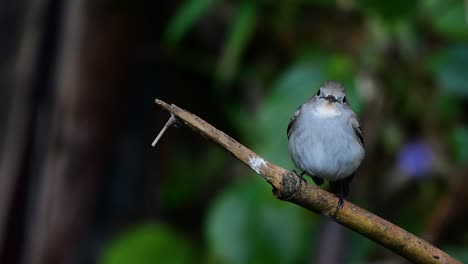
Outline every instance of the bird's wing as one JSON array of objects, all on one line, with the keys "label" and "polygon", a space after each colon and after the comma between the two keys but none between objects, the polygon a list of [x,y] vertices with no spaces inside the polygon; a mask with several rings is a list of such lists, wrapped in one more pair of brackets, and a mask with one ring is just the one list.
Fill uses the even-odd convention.
[{"label": "bird's wing", "polygon": [[364,141],[360,126],[359,121],[355,115],[353,115],[350,119],[349,121],[354,131],[356,136],[359,140],[361,145],[364,146]]},{"label": "bird's wing", "polygon": [[301,108],[300,106],[295,112],[291,118],[287,128],[287,134],[288,140],[290,136],[292,131],[291,130],[294,125],[295,122],[297,117],[300,114]]}]

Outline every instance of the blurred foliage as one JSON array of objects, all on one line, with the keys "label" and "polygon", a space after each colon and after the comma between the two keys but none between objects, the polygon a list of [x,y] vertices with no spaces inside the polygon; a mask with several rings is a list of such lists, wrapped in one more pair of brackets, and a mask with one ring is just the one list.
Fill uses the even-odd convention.
[{"label": "blurred foliage", "polygon": [[220,59],[216,76],[219,81],[223,84],[230,83],[234,75],[235,71],[239,66],[239,61],[242,55],[242,51],[246,48],[255,27],[257,15],[257,5],[252,1],[244,1],[239,7],[238,13],[234,19],[225,45]]},{"label": "blurred foliage", "polygon": [[432,62],[433,63],[433,67],[432,71],[438,83],[444,92],[458,96],[464,97],[468,97],[468,89],[466,85],[468,81],[468,46],[455,46],[448,49],[444,50],[439,54],[435,55]]},{"label": "blurred foliage", "polygon": [[450,39],[462,39],[466,40],[468,37],[467,23],[465,9],[464,5],[467,5],[462,1],[451,1],[447,4],[440,0],[436,1],[432,0],[433,1],[423,1],[423,2],[428,2],[429,9],[428,11],[430,15],[431,19],[433,19],[433,24],[435,31]]},{"label": "blurred foliage", "polygon": [[141,264],[152,263],[162,263],[173,264],[192,263],[196,256],[196,248],[191,242],[168,226],[156,223],[148,223],[136,226],[118,236],[103,252],[100,263],[105,264],[114,264],[137,263]]},{"label": "blurred foliage", "polygon": [[453,132],[452,138],[452,144],[454,151],[456,161],[461,163],[466,164],[468,163],[468,127],[456,127]]},{"label": "blurred foliage", "polygon": [[183,146],[175,146],[172,157],[168,165],[168,168],[172,175],[177,175],[174,177],[169,177],[166,181],[162,183],[161,191],[158,198],[166,206],[170,208],[176,208],[193,203],[195,197],[203,196],[203,194],[209,186],[210,181],[213,181],[216,176],[221,173],[226,164],[226,159],[227,155],[218,147],[214,145],[210,145],[207,149],[204,149],[202,153],[195,157],[189,154],[186,150],[180,149]]},{"label": "blurred foliage", "polygon": [[[345,84],[349,101],[355,112],[364,117],[379,114],[372,132],[376,139],[371,148],[378,158],[371,157],[367,171],[373,178],[367,180],[372,189],[382,190],[398,177],[377,178],[389,176],[383,170],[396,171],[399,152],[403,150],[418,154],[410,143],[416,138],[436,160],[452,154],[451,160],[463,167],[468,164],[468,129],[466,125],[466,102],[468,98],[468,33],[466,9],[462,1],[423,0],[417,1],[329,1],[325,0],[247,1],[185,0],[178,5],[168,23],[162,39],[164,50],[171,54],[170,59],[194,72],[212,80],[212,86],[197,89],[200,94],[210,91],[214,94],[237,94],[236,100],[223,101],[221,112],[226,114],[232,131],[242,142],[272,162],[291,169],[293,165],[288,156],[286,130],[290,118],[298,106],[310,98],[325,79],[337,79]],[[233,169],[224,155],[212,145],[194,155],[181,144],[173,151],[168,167],[171,175],[162,183],[158,197],[168,210],[193,204],[195,198],[212,192],[210,182],[220,183],[219,174],[229,174],[232,178],[216,195],[215,199],[207,201],[204,224],[204,253],[193,255],[194,247],[183,235],[164,225],[145,225],[122,235],[105,252],[101,263],[152,263],[149,259],[162,263],[188,263],[204,261],[210,263],[310,263],[315,257],[319,236],[319,217],[300,208],[274,199],[267,184],[246,169],[223,172],[225,168]],[[439,177],[433,163],[421,177],[420,188],[398,195],[406,200],[397,208],[383,208],[398,215],[397,223],[418,234],[422,234],[430,221],[431,213],[446,190],[430,179],[429,175]],[[349,248],[346,259],[351,263],[363,263],[376,253],[376,244],[354,233],[346,241]],[[468,250],[459,245],[447,245],[448,251],[466,263]],[[382,197],[370,197],[366,192],[367,203],[380,209]],[[446,147],[448,153],[436,151],[429,138]],[[371,83],[369,89],[364,89],[365,83]],[[384,102],[381,110],[377,102]],[[404,175],[409,182],[412,175]]]},{"label": "blurred foliage", "polygon": [[306,261],[309,256],[309,251],[312,247],[312,239],[316,230],[313,230],[313,224],[317,221],[317,217],[313,217],[310,213],[294,205],[271,199],[271,190],[265,186],[265,182],[257,177],[231,186],[223,192],[212,207],[208,216],[206,226],[208,242],[215,262],[228,263],[298,263]]},{"label": "blurred foliage", "polygon": [[442,249],[450,255],[457,258],[457,259],[461,261],[461,263],[468,263],[468,250],[467,252],[466,248],[456,248],[450,247],[452,248],[444,248]]},{"label": "blurred foliage", "polygon": [[166,45],[176,45],[193,25],[216,1],[214,0],[190,0],[192,1],[187,1],[183,4],[172,18],[167,27],[164,38]]}]

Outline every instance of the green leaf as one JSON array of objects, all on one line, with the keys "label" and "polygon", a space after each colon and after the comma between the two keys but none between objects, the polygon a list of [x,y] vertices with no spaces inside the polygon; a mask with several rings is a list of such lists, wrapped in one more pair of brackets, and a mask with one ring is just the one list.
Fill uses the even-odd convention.
[{"label": "green leaf", "polygon": [[406,1],[404,0],[386,1],[359,0],[358,5],[365,9],[368,17],[370,12],[378,15],[383,18],[389,21],[399,20],[403,19],[407,19],[413,15],[417,11],[417,7],[418,1]]},{"label": "green leaf", "polygon": [[171,176],[166,178],[162,185],[158,199],[166,206],[172,208],[192,204],[195,197],[201,197],[207,186],[211,186],[210,183],[214,177],[218,176],[217,172],[220,172],[225,164],[227,154],[217,146],[210,144],[207,148],[203,150],[197,155],[193,156],[193,152],[186,151],[186,145],[180,146],[175,146],[169,162],[169,169]]},{"label": "green leaf", "polygon": [[231,28],[220,59],[218,69],[216,76],[221,85],[229,84],[232,80],[237,69],[241,56],[247,45],[255,28],[256,24],[258,9],[256,3],[253,1],[243,1],[239,8],[237,15],[232,23]]},{"label": "green leaf", "polygon": [[328,75],[330,79],[336,79],[341,80],[345,78],[348,79],[352,77],[353,71],[353,66],[352,59],[348,56],[344,54],[335,54],[330,57],[330,58],[328,62],[327,69],[327,75]]},{"label": "green leaf", "polygon": [[362,235],[355,232],[350,232],[350,238],[351,240],[349,244],[350,248],[348,251],[349,252],[348,261],[347,263],[364,263],[366,259],[370,254],[371,256],[372,252],[376,247],[376,243],[363,236]]},{"label": "green leaf", "polygon": [[156,223],[148,223],[133,227],[120,235],[115,239],[104,249],[99,261],[102,264],[131,264],[135,263],[142,264],[162,263],[173,264],[178,264],[193,263],[196,257],[194,247],[190,242],[167,226]]},{"label": "green leaf", "polygon": [[209,212],[207,226],[208,245],[217,263],[233,263],[237,264],[248,263],[304,263],[310,256],[306,253],[310,250],[313,237],[313,216],[306,211],[294,205],[275,200],[265,182],[257,178],[232,186],[223,192]]},{"label": "green leaf", "polygon": [[187,0],[181,6],[174,16],[170,20],[163,38],[164,42],[168,45],[174,45],[178,43],[183,37],[190,28],[211,6],[213,6],[216,0]]},{"label": "green leaf", "polygon": [[468,127],[462,126],[464,127],[456,127],[453,132],[452,135],[452,144],[455,155],[455,159],[459,162],[463,164],[467,164],[468,162]]},{"label": "green leaf", "polygon": [[460,101],[458,97],[454,95],[444,94],[443,94],[438,97],[437,103],[439,115],[442,120],[452,122],[458,118],[460,117],[460,116],[463,112],[463,108]]},{"label": "green leaf", "polygon": [[468,36],[468,26],[467,24],[463,1],[455,1],[448,5],[444,5],[444,8],[435,10],[434,14],[432,18],[434,29],[438,32],[446,36],[445,37],[466,39]]},{"label": "green leaf", "polygon": [[457,259],[462,263],[468,263],[468,249],[467,251],[466,247],[459,247],[451,246],[453,247],[448,247],[443,249],[446,253],[453,257]]},{"label": "green leaf", "polygon": [[390,119],[383,123],[382,124],[381,132],[380,132],[382,139],[382,143],[384,148],[387,153],[391,154],[396,153],[399,147],[402,143],[403,139],[402,133],[396,121]]},{"label": "green leaf", "polygon": [[460,45],[460,46],[451,47],[435,55],[430,59],[429,64],[430,69],[433,73],[439,86],[440,86],[445,93],[459,96],[468,97],[468,88],[466,84],[468,83],[468,46],[464,46]]}]

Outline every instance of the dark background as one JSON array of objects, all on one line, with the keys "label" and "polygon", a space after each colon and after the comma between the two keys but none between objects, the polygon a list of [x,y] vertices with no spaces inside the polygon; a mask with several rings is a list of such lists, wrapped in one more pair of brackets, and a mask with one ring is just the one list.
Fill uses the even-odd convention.
[{"label": "dark background", "polygon": [[187,0],[183,1],[71,0],[5,0],[0,3],[0,263],[143,263],[404,263],[403,259],[363,237],[296,206],[275,199],[268,184],[230,155],[185,127],[170,128],[154,149],[149,145],[170,115],[153,104],[159,98],[193,112],[272,162],[293,170],[287,149],[286,128],[294,109],[313,95],[323,81],[332,79],[344,82],[350,103],[361,119],[366,146],[366,158],[351,186],[351,201],[428,240],[464,262],[468,262],[468,190],[468,114],[468,3],[460,1],[427,0],[411,1],[323,0],[241,1]]}]

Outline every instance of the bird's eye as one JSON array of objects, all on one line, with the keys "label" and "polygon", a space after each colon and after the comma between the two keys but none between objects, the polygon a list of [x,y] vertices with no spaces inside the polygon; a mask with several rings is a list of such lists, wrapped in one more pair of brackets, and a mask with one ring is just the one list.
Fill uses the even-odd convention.
[{"label": "bird's eye", "polygon": [[342,101],[344,102],[342,103],[346,103],[347,101],[346,97],[344,96]]},{"label": "bird's eye", "polygon": [[316,96],[320,96],[321,90],[320,92],[320,88],[317,92]]}]

